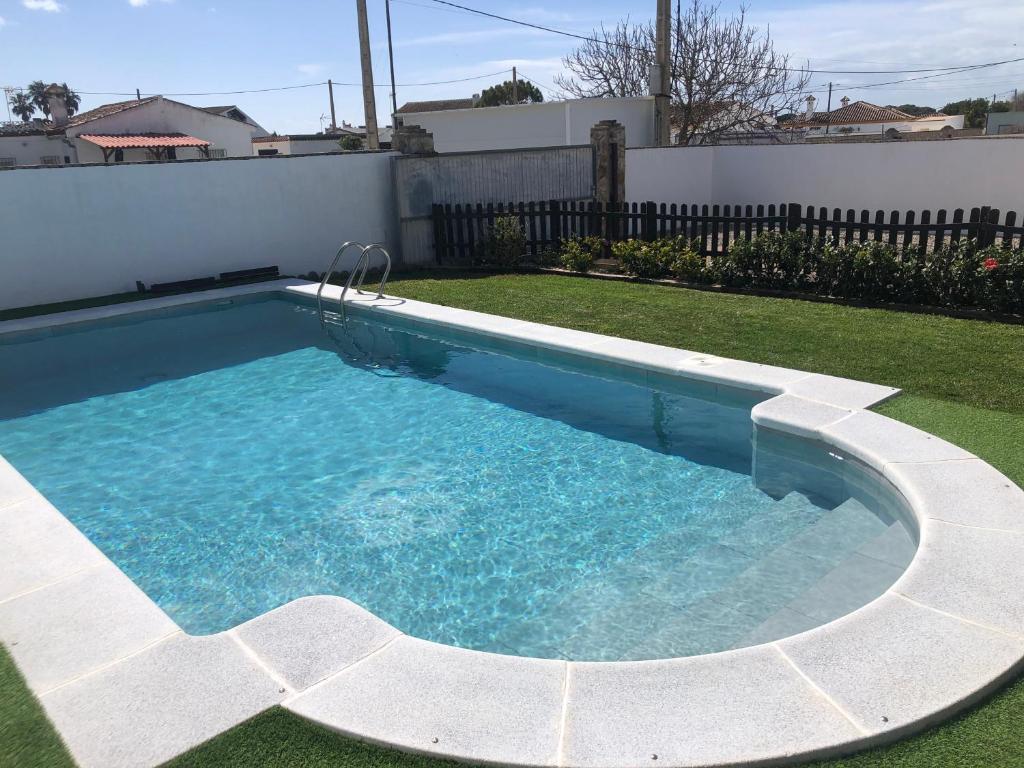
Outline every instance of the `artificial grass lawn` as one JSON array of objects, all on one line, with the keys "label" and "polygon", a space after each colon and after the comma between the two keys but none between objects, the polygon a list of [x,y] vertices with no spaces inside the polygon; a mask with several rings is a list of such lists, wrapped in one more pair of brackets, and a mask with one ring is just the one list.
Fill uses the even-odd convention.
[{"label": "artificial grass lawn", "polygon": [[[472,275],[396,277],[388,287],[393,295],[679,347],[708,353],[882,383],[902,388],[907,392],[877,410],[943,437],[984,458],[1024,487],[1024,326],[1019,326],[790,300],[749,297],[654,286],[545,275]],[[394,752],[335,736],[276,707],[171,762],[175,768],[217,766],[272,767],[439,768],[449,763]],[[922,768],[936,766],[1003,768],[1024,766],[1024,680],[1017,680],[987,702],[945,724],[890,747],[816,765],[820,768]],[[4,653],[0,655],[0,768],[68,765],[57,739]]]}]

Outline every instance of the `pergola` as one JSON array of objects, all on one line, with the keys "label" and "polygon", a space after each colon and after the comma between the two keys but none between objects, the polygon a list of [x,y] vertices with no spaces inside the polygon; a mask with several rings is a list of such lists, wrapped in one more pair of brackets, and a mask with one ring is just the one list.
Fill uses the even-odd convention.
[{"label": "pergola", "polygon": [[148,133],[144,134],[120,134],[114,135],[82,134],[78,138],[96,145],[102,149],[105,163],[109,162],[111,155],[118,150],[131,149],[146,149],[153,160],[167,160],[170,149],[185,148],[197,148],[205,157],[209,157],[210,142],[199,138],[180,133],[156,134]]}]

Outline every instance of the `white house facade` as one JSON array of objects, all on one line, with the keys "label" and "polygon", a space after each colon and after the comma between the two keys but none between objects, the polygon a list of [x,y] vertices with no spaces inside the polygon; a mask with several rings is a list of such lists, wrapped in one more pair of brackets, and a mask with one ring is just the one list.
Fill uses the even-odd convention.
[{"label": "white house facade", "polygon": [[266,131],[236,107],[199,108],[160,96],[108,104],[68,118],[59,100],[51,99],[51,120],[0,124],[0,168],[30,165],[54,165],[251,156],[253,135],[266,135]]}]

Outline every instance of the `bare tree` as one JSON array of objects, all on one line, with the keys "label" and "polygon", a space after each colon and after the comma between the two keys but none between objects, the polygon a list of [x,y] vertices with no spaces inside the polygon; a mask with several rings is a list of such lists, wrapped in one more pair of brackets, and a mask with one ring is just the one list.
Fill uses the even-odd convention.
[{"label": "bare tree", "polygon": [[574,74],[570,77],[557,75],[554,82],[565,92],[577,98],[606,97],[628,97],[645,95],[648,91],[650,65],[654,63],[653,37],[650,25],[631,25],[628,18],[610,30],[602,26],[592,34],[591,38],[563,59],[563,64]]},{"label": "bare tree", "polygon": [[[673,133],[678,144],[715,144],[724,133],[756,132],[775,123],[776,114],[796,111],[809,81],[808,69],[794,66],[789,56],[775,51],[769,33],[747,23],[745,7],[729,18],[720,14],[720,5],[690,0],[684,8],[677,4],[672,43],[672,91]],[[558,78],[558,85],[573,96],[636,96],[648,94],[648,70],[654,59],[655,31],[652,24],[631,25],[626,20],[610,32],[602,28],[562,61],[573,76]]]}]

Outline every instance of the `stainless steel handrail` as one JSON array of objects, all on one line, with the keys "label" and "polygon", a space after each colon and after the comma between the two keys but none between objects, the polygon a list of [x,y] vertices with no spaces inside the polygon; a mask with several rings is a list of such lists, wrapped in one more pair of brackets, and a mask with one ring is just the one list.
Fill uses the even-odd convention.
[{"label": "stainless steel handrail", "polygon": [[[322,305],[322,293],[345,251],[352,246],[358,246],[361,250],[360,256],[357,265],[362,260],[368,247],[357,241],[346,241],[339,249],[320,283],[316,295],[318,313],[322,326],[325,323]],[[350,273],[349,282],[356,270]]]},{"label": "stainless steel handrail", "polygon": [[[383,291],[391,269],[391,258],[387,250],[380,244],[371,244],[364,247],[357,262],[355,267],[349,275],[341,294],[340,303],[342,318],[346,318],[345,299],[347,292],[352,286],[353,281],[358,273],[359,277],[356,291],[362,294],[362,284],[368,268],[369,254],[377,250],[385,256],[385,270],[378,289],[377,299],[383,298]],[[324,322],[321,310],[321,322]]]},{"label": "stainless steel handrail", "polygon": [[378,289],[377,299],[383,298],[383,291],[391,270],[391,259],[390,255],[383,245],[378,243],[372,243],[364,248],[363,254],[366,258],[361,262],[363,263],[361,275],[356,288],[357,292],[362,293],[362,285],[365,278],[369,262],[369,254],[374,251],[378,251],[384,256],[386,263],[385,270]]}]

